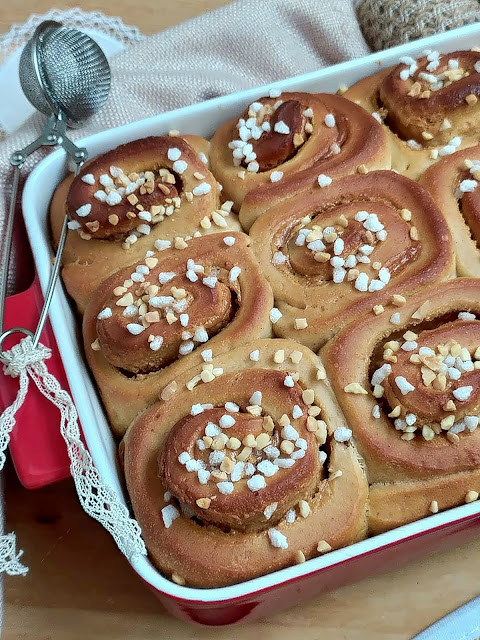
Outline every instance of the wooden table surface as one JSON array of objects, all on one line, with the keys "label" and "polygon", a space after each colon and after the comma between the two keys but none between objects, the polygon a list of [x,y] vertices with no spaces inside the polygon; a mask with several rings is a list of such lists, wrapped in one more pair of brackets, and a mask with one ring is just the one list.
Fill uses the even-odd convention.
[{"label": "wooden table surface", "polygon": [[[293,609],[250,624],[227,629],[199,629],[177,621],[164,611],[155,598],[133,573],[109,536],[99,525],[84,514],[77,502],[72,481],[67,481],[36,491],[26,491],[20,485],[11,466],[6,471],[7,530],[15,530],[30,571],[26,577],[7,577],[5,581],[5,605],[3,639],[8,640],[151,640],[155,639],[174,640],[252,640],[261,636],[263,640],[293,640],[300,637],[308,640],[408,640],[425,627],[479,593],[480,540],[431,557],[417,563],[323,596]],[[208,10],[226,4],[228,0],[156,0],[117,0],[104,12],[121,16],[126,23],[136,25],[146,34],[155,32]],[[13,23],[25,21],[31,13],[42,13],[51,8],[51,0],[15,0],[2,3],[0,14],[0,33],[6,32]],[[93,0],[82,0],[72,4],[90,11],[100,6]],[[55,2],[56,8],[68,8],[71,3]]]}]

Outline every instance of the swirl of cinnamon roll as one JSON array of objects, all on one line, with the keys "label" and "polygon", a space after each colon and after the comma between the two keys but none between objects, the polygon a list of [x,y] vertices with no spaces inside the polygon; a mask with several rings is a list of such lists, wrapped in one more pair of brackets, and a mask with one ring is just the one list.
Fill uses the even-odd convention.
[{"label": "swirl of cinnamon roll", "polygon": [[297,92],[285,92],[276,97],[264,97],[252,103],[240,117],[224,123],[212,137],[210,152],[212,171],[224,186],[226,195],[238,209],[243,201],[242,226],[247,230],[263,210],[282,199],[309,188],[321,172],[329,172],[333,175],[342,175],[370,169],[390,167],[390,153],[386,137],[380,125],[360,108],[340,96]]},{"label": "swirl of cinnamon roll", "polygon": [[167,577],[187,586],[215,587],[236,583],[309,559],[362,538],[365,533],[366,479],[342,416],[324,380],[324,370],[320,359],[306,348],[287,340],[257,340],[213,359],[212,365],[217,374],[213,381],[200,380],[193,388],[189,382],[200,377],[206,366],[196,367],[175,377],[176,391],[169,399],[150,408],[129,427],[122,444],[125,476],[133,508],[152,560]]},{"label": "swirl of cinnamon roll", "polygon": [[194,238],[180,248],[166,247],[163,241],[156,241],[157,251],[149,251],[144,260],[116,272],[95,291],[85,311],[83,330],[87,359],[95,377],[113,428],[117,433],[122,433],[139,412],[155,401],[165,379],[198,363],[211,360],[213,354],[222,353],[255,337],[271,336],[270,314],[273,302],[271,291],[248,248],[249,238],[241,233],[228,234],[217,233],[206,237]]},{"label": "swirl of cinnamon roll", "polygon": [[139,259],[152,248],[156,239],[178,241],[196,235],[240,228],[237,221],[230,214],[231,202],[220,207],[218,184],[206,166],[209,143],[195,136],[157,136],[131,141],[95,158],[84,166],[76,178],[69,177],[60,184],[52,199],[50,217],[54,242],[58,241],[66,212],[70,219],[68,236],[63,258],[63,280],[82,312],[93,290],[114,271]]},{"label": "swirl of cinnamon roll", "polygon": [[475,146],[457,152],[443,159],[425,172],[419,182],[422,186],[428,190],[446,219],[453,237],[456,256],[456,272],[460,276],[480,277],[480,192],[478,188],[480,177],[480,146]]},{"label": "swirl of cinnamon roll", "polygon": [[430,50],[417,60],[407,56],[400,58],[398,65],[361,80],[343,95],[362,106],[384,124],[390,136],[392,145],[392,168],[414,179],[418,178],[424,170],[438,159],[466,146],[471,146],[477,142],[480,131],[480,53],[476,51],[457,51],[445,54]]},{"label": "swirl of cinnamon roll", "polygon": [[370,483],[370,528],[372,532],[382,531],[472,499],[480,489],[480,431],[478,427],[480,416],[480,284],[476,279],[456,279],[407,298],[394,295],[391,305],[378,317],[365,318],[354,326],[350,325],[323,351],[325,365],[335,393],[354,435],[359,451],[365,460]]},{"label": "swirl of cinnamon roll", "polygon": [[378,309],[395,293],[417,290],[429,283],[444,279],[452,273],[454,259],[452,243],[446,223],[426,191],[408,179],[388,171],[332,179],[322,175],[315,189],[290,199],[268,210],[255,222],[250,231],[252,250],[273,290],[277,310],[274,320],[274,333],[282,337],[292,337],[316,351],[346,324],[371,312],[374,307]]}]

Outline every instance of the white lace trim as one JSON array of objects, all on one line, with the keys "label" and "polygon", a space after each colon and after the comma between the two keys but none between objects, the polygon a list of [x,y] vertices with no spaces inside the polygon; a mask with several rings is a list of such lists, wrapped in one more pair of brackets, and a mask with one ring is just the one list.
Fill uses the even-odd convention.
[{"label": "white lace trim", "polygon": [[32,14],[24,24],[14,24],[6,34],[0,35],[0,61],[17,49],[23,46],[32,35],[39,24],[46,20],[55,20],[61,22],[68,27],[83,29],[92,29],[109,35],[125,44],[125,45],[139,42],[145,38],[136,26],[125,25],[120,17],[106,16],[99,11],[85,12],[78,8],[66,10],[53,9],[44,14]]},{"label": "white lace trim", "polygon": [[28,572],[28,567],[22,564],[19,560],[23,553],[21,549],[18,553],[16,550],[16,537],[14,532],[0,536],[0,572],[4,572],[11,576],[16,575],[26,575]]},{"label": "white lace trim", "polygon": [[[14,427],[16,411],[22,406],[28,391],[29,379],[33,380],[39,391],[60,410],[60,431],[66,443],[71,463],[70,468],[80,502],[86,513],[102,524],[113,537],[122,553],[131,561],[138,555],[146,555],[146,549],[138,523],[131,517],[127,509],[113,489],[104,483],[81,439],[76,409],[68,393],[61,388],[56,378],[49,373],[44,361],[52,356],[50,350],[40,344],[34,349],[31,336],[27,336],[11,349],[2,354],[5,361],[4,374],[19,379],[19,390],[14,401],[0,416],[0,471],[5,464],[5,452],[10,439],[10,433]],[[15,533],[0,536],[0,570],[11,575],[25,574],[29,569],[18,561],[23,552],[15,552]]]}]

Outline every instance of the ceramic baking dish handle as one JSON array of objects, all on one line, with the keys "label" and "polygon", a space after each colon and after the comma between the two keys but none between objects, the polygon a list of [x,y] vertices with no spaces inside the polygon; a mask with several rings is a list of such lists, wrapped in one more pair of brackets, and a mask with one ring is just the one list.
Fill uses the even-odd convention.
[{"label": "ceramic baking dish handle", "polygon": [[[11,434],[9,449],[20,481],[26,488],[35,489],[68,477],[70,473],[70,464],[65,444],[60,432],[59,423],[60,415],[58,409],[42,395],[34,384],[30,384],[26,400],[16,415],[16,424]],[[31,286],[23,292],[7,297],[5,308],[5,328],[23,327],[34,331],[42,308],[43,298],[38,276],[35,276]],[[64,390],[69,388],[56,342],[49,321],[47,321],[40,340],[43,345],[51,349],[53,355],[46,362],[48,369],[57,379]],[[13,402],[18,390],[18,379],[3,375],[3,369],[0,373],[0,407],[2,411]],[[17,342],[21,335],[17,333],[7,338],[3,346],[6,350]]]}]

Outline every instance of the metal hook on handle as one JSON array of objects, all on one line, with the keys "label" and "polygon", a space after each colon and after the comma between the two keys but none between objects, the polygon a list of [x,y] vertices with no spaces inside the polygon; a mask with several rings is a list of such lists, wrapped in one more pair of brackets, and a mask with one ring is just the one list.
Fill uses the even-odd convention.
[{"label": "metal hook on handle", "polygon": [[8,362],[4,355],[3,343],[5,339],[12,335],[16,333],[22,333],[26,336],[34,337],[34,334],[29,329],[18,327],[14,327],[4,331],[0,336],[0,361],[7,365],[7,361]]},{"label": "metal hook on handle", "polygon": [[65,117],[61,111],[57,114],[52,114],[48,119],[43,131],[37,139],[22,149],[14,152],[10,158],[10,164],[21,169],[26,160],[26,158],[39,148],[43,146],[52,146],[59,145],[63,147],[67,153],[78,166],[84,163],[88,156],[86,148],[82,147],[77,147],[66,135],[66,128]]}]

